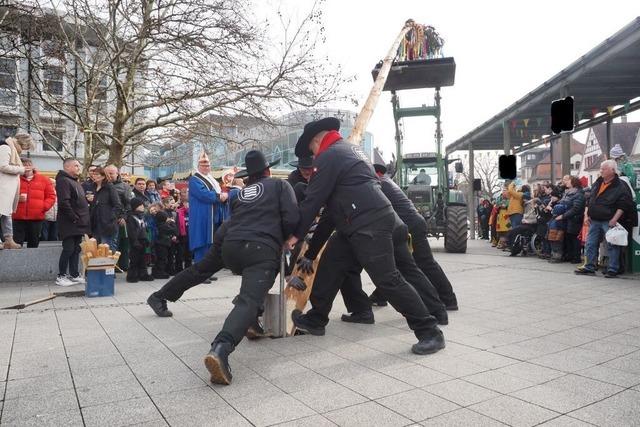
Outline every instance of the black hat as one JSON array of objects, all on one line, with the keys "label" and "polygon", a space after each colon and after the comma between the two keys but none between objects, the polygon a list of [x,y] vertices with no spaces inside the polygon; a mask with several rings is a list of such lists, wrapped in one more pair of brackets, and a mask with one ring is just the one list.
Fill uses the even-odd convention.
[{"label": "black hat", "polygon": [[377,164],[373,164],[374,168],[377,173],[385,174],[387,171],[387,169],[385,165],[379,164],[375,163]]},{"label": "black hat", "polygon": [[266,158],[262,152],[257,150],[250,150],[245,156],[245,161],[246,169],[242,170],[238,172],[233,176],[236,178],[241,178],[256,174],[265,170],[280,162],[280,159],[271,162],[267,162]]},{"label": "black hat", "polygon": [[295,149],[295,153],[298,158],[313,156],[309,148],[309,144],[312,138],[316,136],[319,132],[335,130],[338,131],[340,128],[340,120],[334,117],[327,117],[319,120],[310,122],[305,125],[304,130],[297,142]]},{"label": "black hat", "polygon": [[161,210],[157,212],[155,216],[156,222],[161,224],[166,222],[168,218],[168,217],[167,213]]},{"label": "black hat", "polygon": [[298,160],[290,162],[289,165],[290,165],[297,168],[312,168],[313,157],[309,156],[307,157],[300,157]]},{"label": "black hat", "polygon": [[131,211],[135,211],[139,206],[144,204],[144,202],[141,198],[135,197],[130,200]]}]

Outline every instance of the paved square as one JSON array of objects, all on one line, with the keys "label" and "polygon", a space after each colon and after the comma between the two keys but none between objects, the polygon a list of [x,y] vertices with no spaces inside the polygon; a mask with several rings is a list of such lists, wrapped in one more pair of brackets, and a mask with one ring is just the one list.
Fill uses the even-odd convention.
[{"label": "paved square", "polygon": [[[119,275],[114,298],[61,297],[23,310],[0,310],[0,425],[39,425],[118,426],[122,425],[187,426],[373,426],[525,426],[640,425],[640,277],[612,279],[573,276],[571,264],[552,264],[533,258],[511,258],[480,241],[470,241],[467,255],[446,254],[440,241],[433,241],[434,252],[452,281],[460,302],[460,311],[450,313],[450,324],[443,327],[448,347],[435,355],[415,356],[409,350],[415,339],[400,316],[391,307],[375,309],[376,325],[345,324],[338,319],[345,309],[340,296],[336,301],[325,337],[298,336],[293,338],[242,343],[231,356],[232,386],[211,385],[202,360],[232,305],[240,280],[224,271],[218,281],[191,289],[180,302],[170,305],[175,317],[159,319],[145,304],[146,297],[164,282],[126,284]],[[40,284],[0,284],[0,307],[44,297],[50,292],[81,290]],[[367,276],[363,277],[367,293],[374,289]]]}]

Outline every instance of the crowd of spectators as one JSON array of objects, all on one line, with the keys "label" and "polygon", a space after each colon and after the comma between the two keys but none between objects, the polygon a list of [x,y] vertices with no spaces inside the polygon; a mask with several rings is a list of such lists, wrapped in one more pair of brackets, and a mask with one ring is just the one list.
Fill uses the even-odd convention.
[{"label": "crowd of spectators", "polygon": [[637,223],[637,212],[632,188],[619,177],[616,161],[607,160],[602,163],[599,177],[590,188],[587,179],[568,175],[563,177],[561,182],[554,184],[547,182],[531,187],[525,184],[517,188],[514,182],[506,182],[500,194],[494,199],[481,199],[477,210],[480,239],[491,240],[491,245],[497,249],[509,252],[511,256],[532,253],[551,263],[569,263],[577,265],[575,273],[589,275],[601,268],[606,278],[612,278],[624,272],[626,252],[622,246],[610,244],[606,238],[606,232],[620,224],[629,234]]}]

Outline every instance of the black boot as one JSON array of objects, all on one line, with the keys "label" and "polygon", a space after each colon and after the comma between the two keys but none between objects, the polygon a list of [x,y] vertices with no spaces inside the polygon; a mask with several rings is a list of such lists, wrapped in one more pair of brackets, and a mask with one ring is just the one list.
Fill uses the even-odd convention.
[{"label": "black boot", "polygon": [[430,336],[420,339],[418,343],[417,343],[412,346],[412,352],[416,354],[422,355],[431,354],[445,348],[445,341],[442,332],[439,328],[435,327],[433,332]]},{"label": "black boot", "polygon": [[204,362],[207,369],[211,373],[210,381],[213,383],[227,385],[231,384],[232,378],[232,374],[228,362],[228,356],[234,349],[234,345],[227,342],[214,342],[209,353],[204,357]]},{"label": "black boot", "polygon": [[294,310],[292,313],[292,319],[294,324],[299,331],[309,334],[319,336],[325,335],[325,330],[324,326],[317,326],[312,324],[307,318],[300,310]]},{"label": "black boot", "polygon": [[370,300],[373,306],[376,306],[383,307],[388,305],[387,301],[383,298],[381,297],[377,291],[374,291],[369,297]]},{"label": "black boot", "polygon": [[368,324],[375,324],[374,316],[373,312],[369,310],[369,311],[362,312],[349,314],[343,314],[340,319],[345,322],[355,323]]},{"label": "black boot", "polygon": [[448,325],[448,314],[446,310],[441,310],[443,311],[437,312],[433,315],[437,320],[439,325]]},{"label": "black boot", "polygon": [[147,303],[159,317],[170,317],[173,315],[171,311],[168,310],[167,305],[167,301],[156,294],[158,293],[152,293],[147,300]]}]

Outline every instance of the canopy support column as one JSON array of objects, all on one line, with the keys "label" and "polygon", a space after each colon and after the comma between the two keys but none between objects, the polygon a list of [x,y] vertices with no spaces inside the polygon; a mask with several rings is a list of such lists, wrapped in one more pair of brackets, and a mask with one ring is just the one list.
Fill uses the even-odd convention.
[{"label": "canopy support column", "polygon": [[475,193],[473,188],[474,178],[475,180],[474,171],[474,152],[473,145],[471,142],[468,144],[469,152],[469,160],[468,199],[467,203],[468,211],[468,216],[470,224],[470,234],[469,238],[475,241],[475,231],[476,227],[475,216]]}]

